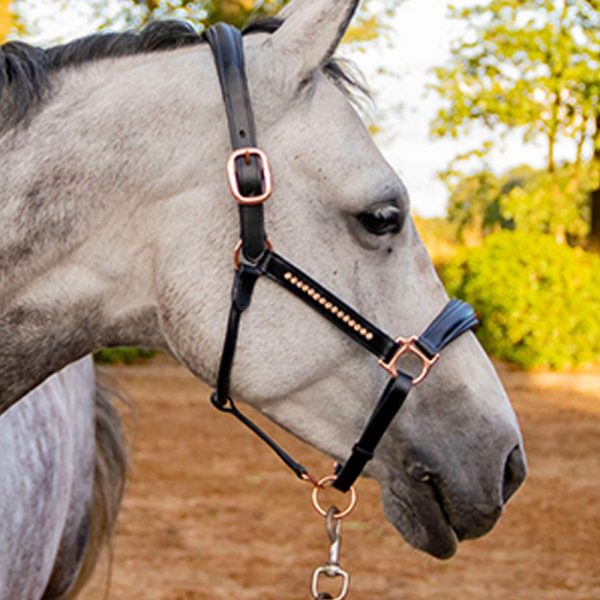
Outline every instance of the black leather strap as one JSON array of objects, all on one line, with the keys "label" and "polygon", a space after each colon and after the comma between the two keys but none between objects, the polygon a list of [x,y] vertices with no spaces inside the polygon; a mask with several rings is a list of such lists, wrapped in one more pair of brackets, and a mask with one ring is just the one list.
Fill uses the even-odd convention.
[{"label": "black leather strap", "polygon": [[[245,67],[242,35],[239,30],[229,25],[220,23],[206,30],[204,36],[211,47],[220,83],[228,121],[232,150],[257,146],[255,126]],[[264,211],[262,205],[239,207],[240,223],[240,238],[242,242],[242,250],[247,260],[251,262],[258,261],[267,248],[264,226]],[[247,197],[258,196],[262,193],[263,183],[260,166],[256,157],[251,157],[248,165],[244,159],[239,159],[235,164],[240,191]]]},{"label": "black leather strap", "polygon": [[238,409],[235,403],[229,394],[230,383],[241,318],[244,311],[248,309],[251,303],[253,291],[257,280],[261,273],[255,266],[243,264],[236,273],[232,289],[232,299],[224,345],[221,357],[216,388],[211,396],[211,402],[218,410],[231,414],[265,442],[294,473],[300,478],[305,477],[308,473],[307,469],[295,460],[258,426]]},{"label": "black leather strap", "polygon": [[353,447],[351,456],[338,472],[333,487],[343,492],[348,491],[360,475],[369,461],[373,458],[375,450],[392,421],[404,403],[412,387],[412,377],[400,372],[397,377],[389,381],[360,438]]},{"label": "black leather strap", "polygon": [[232,291],[231,305],[223,350],[221,356],[216,393],[216,399],[219,404],[224,406],[228,403],[231,372],[236,349],[241,316],[250,305],[255,284],[261,273],[257,268],[244,264],[235,274]]},{"label": "black leather strap", "polygon": [[476,314],[470,305],[457,299],[451,299],[440,314],[436,317],[417,341],[418,346],[430,357],[440,353],[448,344],[468,330],[472,329],[478,325],[478,320]]},{"label": "black leather strap", "polygon": [[378,358],[387,360],[397,351],[398,345],[393,339],[308,275],[279,255],[274,252],[269,252],[261,266],[267,277],[276,282],[299,298],[354,340]]}]

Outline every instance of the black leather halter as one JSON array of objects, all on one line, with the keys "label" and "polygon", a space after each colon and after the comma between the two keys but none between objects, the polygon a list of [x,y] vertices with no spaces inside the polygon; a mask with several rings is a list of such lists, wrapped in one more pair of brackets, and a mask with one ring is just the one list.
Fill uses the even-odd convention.
[{"label": "black leather halter", "polygon": [[[239,411],[229,395],[230,380],[241,317],[250,305],[255,284],[261,275],[289,291],[376,357],[381,367],[389,373],[390,378],[363,432],[345,464],[338,466],[332,486],[341,491],[348,491],[371,459],[378,444],[413,387],[423,381],[437,360],[442,349],[459,336],[477,324],[475,313],[469,305],[459,300],[451,300],[420,337],[392,338],[290,262],[274,252],[265,232],[263,204],[271,194],[272,186],[270,169],[266,155],[258,149],[250,96],[245,72],[242,34],[230,25],[219,24],[207,30],[205,36],[213,52],[226,110],[233,153],[228,164],[228,174],[231,191],[239,206],[240,222],[240,241],[235,252],[235,272],[227,331],[218,376],[217,386],[211,398],[216,407],[235,416],[262,438],[299,477],[317,483],[305,468],[294,460],[257,426]],[[421,373],[414,377],[397,369],[399,358],[409,353],[418,357],[422,364]]]}]

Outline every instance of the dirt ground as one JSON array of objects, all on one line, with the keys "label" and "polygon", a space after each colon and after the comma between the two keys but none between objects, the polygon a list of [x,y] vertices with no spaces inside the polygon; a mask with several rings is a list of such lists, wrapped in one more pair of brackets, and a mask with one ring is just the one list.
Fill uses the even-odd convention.
[{"label": "dirt ground", "polygon": [[[242,600],[301,600],[309,597],[307,583],[313,568],[325,562],[327,546],[323,523],[309,505],[308,490],[288,473],[261,443],[234,421],[210,408],[205,391],[186,371],[163,358],[151,364],[109,370],[109,374],[136,405],[127,417],[133,450],[133,468],[113,548],[112,576],[107,598],[119,600],[205,600],[219,598]],[[359,483],[360,505],[345,526],[342,564],[352,573],[351,599],[420,600],[439,598],[446,600],[600,600],[600,372],[564,375],[513,373],[500,365],[500,371],[518,413],[524,433],[530,468],[529,480],[508,507],[497,528],[483,539],[462,544],[457,557],[442,563],[410,549],[383,518],[377,487],[372,481]],[[328,472],[332,462],[278,430],[277,438],[315,472]],[[88,600],[103,598],[109,565],[105,559],[84,596]]]}]

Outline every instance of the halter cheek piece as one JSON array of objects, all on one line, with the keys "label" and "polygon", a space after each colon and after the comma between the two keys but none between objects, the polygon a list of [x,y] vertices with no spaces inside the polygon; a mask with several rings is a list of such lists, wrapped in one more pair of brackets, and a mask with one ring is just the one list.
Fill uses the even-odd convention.
[{"label": "halter cheek piece", "polygon": [[[228,25],[220,24],[207,30],[205,36],[212,49],[224,100],[233,152],[227,166],[230,189],[239,206],[240,228],[240,241],[234,252],[235,271],[231,306],[216,388],[211,397],[212,403],[218,408],[235,416],[268,444],[299,478],[317,483],[315,479],[256,425],[239,411],[229,395],[230,380],[241,317],[250,306],[254,287],[259,277],[263,276],[286,289],[375,356],[390,378],[363,432],[345,464],[338,466],[332,485],[340,491],[348,491],[371,459],[380,440],[403,404],[411,389],[426,378],[445,346],[477,324],[475,313],[469,305],[459,300],[451,300],[421,336],[393,339],[309,276],[275,252],[265,233],[263,204],[272,194],[272,180],[268,158],[257,146],[253,113],[245,70],[242,37],[238,30]],[[421,371],[415,378],[397,369],[398,360],[405,354],[412,354],[421,360]]]}]

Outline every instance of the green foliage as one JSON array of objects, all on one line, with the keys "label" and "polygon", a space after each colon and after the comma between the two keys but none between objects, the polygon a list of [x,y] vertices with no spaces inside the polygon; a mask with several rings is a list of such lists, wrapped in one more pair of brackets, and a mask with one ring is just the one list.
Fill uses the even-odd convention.
[{"label": "green foliage", "polygon": [[104,349],[96,352],[94,356],[96,362],[108,364],[131,364],[145,360],[153,357],[156,353],[155,351],[147,348],[125,347],[116,347],[118,348]]},{"label": "green foliage", "polygon": [[463,178],[458,182],[450,197],[447,210],[448,220],[456,225],[457,239],[463,241],[468,233],[471,238],[475,237],[476,241],[480,241],[484,235],[490,234],[501,221],[498,207],[502,188],[501,179],[491,172],[485,170]]},{"label": "green foliage", "polygon": [[516,229],[523,231],[545,233],[554,235],[558,241],[568,240],[582,244],[590,229],[589,193],[595,184],[591,167],[578,169],[572,165],[565,165],[552,174],[542,171],[532,172],[530,176],[517,184],[510,187],[500,198],[500,211],[504,219],[511,221]]},{"label": "green foliage", "polygon": [[551,234],[560,242],[582,243],[590,228],[589,193],[598,185],[596,172],[592,164],[584,164],[578,167],[574,165],[562,165],[552,174],[525,165],[511,169],[499,177],[487,169],[471,175],[459,175],[454,171],[452,180],[446,179],[451,191],[447,212],[448,220],[456,225],[457,240],[478,243],[487,235],[500,228]]},{"label": "green foliage", "polygon": [[[572,162],[574,173],[580,169],[586,156],[591,156],[598,170],[600,166],[600,5],[596,0],[491,0],[462,7],[451,7],[451,16],[467,25],[467,31],[453,45],[449,62],[435,70],[436,82],[432,87],[444,102],[431,126],[433,136],[455,138],[470,131],[474,125],[486,128],[496,140],[512,130],[520,132],[525,142],[543,142],[546,148],[548,178],[524,195],[516,189],[513,199],[504,204],[504,211],[511,214],[511,218],[532,230],[549,230],[558,239],[582,235],[587,228],[581,217],[580,197],[573,193],[572,176],[569,182],[557,172],[555,149],[561,141],[570,140],[574,152]],[[600,189],[585,199],[593,208],[594,214],[600,213]],[[593,218],[593,236],[600,241],[600,216]]]},{"label": "green foliage", "polygon": [[559,136],[575,139],[581,136],[590,143],[595,133],[599,96],[600,38],[600,9],[586,0],[492,0],[485,3],[451,10],[451,16],[468,24],[468,33],[453,46],[450,63],[436,70],[437,82],[433,87],[446,102],[432,125],[433,134],[440,136],[457,136],[476,122],[492,130],[520,128],[526,141],[542,135],[549,145],[548,166],[552,166],[554,147]]},{"label": "green foliage", "polygon": [[502,231],[490,235],[481,247],[464,249],[442,269],[442,275],[450,294],[464,299],[474,305],[481,316],[482,324],[477,334],[488,351],[497,357],[508,360],[524,367],[547,367],[561,369],[592,362],[600,357],[600,257],[556,243],[552,237],[535,233]]}]

